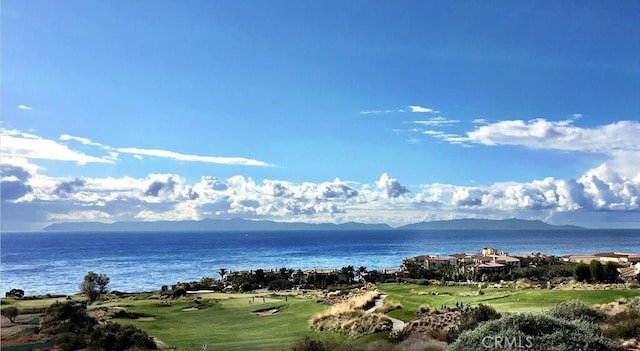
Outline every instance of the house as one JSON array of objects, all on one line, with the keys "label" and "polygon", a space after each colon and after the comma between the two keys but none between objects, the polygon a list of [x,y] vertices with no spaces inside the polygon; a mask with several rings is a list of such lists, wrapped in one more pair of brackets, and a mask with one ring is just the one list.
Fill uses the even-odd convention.
[{"label": "house", "polygon": [[628,263],[636,263],[640,262],[640,254],[636,253],[631,253],[609,252],[605,252],[601,253],[597,253],[593,256],[599,257],[601,262]]},{"label": "house", "polygon": [[429,269],[436,270],[448,267],[449,266],[456,266],[457,261],[454,257],[436,256],[423,255],[417,256],[410,259],[421,264],[424,268]]},{"label": "house", "polygon": [[640,263],[636,263],[635,265],[631,265],[627,267],[618,268],[618,270],[620,274],[620,278],[628,282],[635,282],[637,278],[636,278],[640,272]]},{"label": "house", "polygon": [[589,263],[594,260],[599,261],[604,264],[608,262],[612,262],[618,264],[634,264],[640,262],[640,253],[631,253],[609,252],[604,252],[591,255],[571,255],[563,256],[562,260],[566,262],[581,263]]},{"label": "house", "polygon": [[486,263],[475,263],[465,266],[462,271],[463,273],[467,272],[473,274],[496,273],[501,273],[505,271],[506,267],[504,264],[495,262],[488,262]]},{"label": "house", "polygon": [[493,262],[504,264],[507,267],[520,267],[521,263],[520,259],[515,257],[505,255],[503,256],[496,256],[492,257],[494,258]]},{"label": "house", "polygon": [[495,255],[497,254],[497,250],[495,248],[489,247],[485,247],[484,249],[483,247],[481,254],[484,256]]}]

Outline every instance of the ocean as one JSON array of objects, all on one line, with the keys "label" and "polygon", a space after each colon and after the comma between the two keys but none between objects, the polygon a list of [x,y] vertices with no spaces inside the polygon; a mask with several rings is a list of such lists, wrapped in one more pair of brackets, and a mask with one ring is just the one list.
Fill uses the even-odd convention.
[{"label": "ocean", "polygon": [[536,230],[532,231],[458,230],[425,231],[393,230],[371,231],[302,231],[252,232],[201,232],[75,233],[53,232],[21,233],[0,233],[0,294],[14,288],[24,289],[27,295],[52,293],[71,294],[78,292],[78,286],[88,271],[107,274],[111,279],[109,289],[123,291],[142,291],[157,290],[162,286],[209,277],[219,278],[218,270],[276,269],[283,267],[302,269],[340,268],[347,265],[364,266],[370,269],[399,268],[403,259],[421,254],[446,255],[461,252],[475,253],[488,246],[511,253],[525,253],[540,252],[557,255],[616,251],[621,252],[640,252],[640,230]]}]

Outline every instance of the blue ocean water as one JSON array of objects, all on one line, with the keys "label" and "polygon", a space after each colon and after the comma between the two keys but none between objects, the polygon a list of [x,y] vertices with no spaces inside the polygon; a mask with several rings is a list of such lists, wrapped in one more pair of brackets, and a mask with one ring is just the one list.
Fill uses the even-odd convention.
[{"label": "blue ocean water", "polygon": [[206,276],[219,278],[217,273],[220,268],[235,270],[289,267],[297,269],[338,268],[348,265],[365,266],[370,269],[399,268],[404,258],[425,254],[446,255],[461,252],[479,252],[483,247],[490,246],[512,253],[542,252],[556,255],[610,251],[629,252],[640,252],[640,230],[600,230],[494,231],[487,230],[403,231],[399,230],[377,231],[352,231],[210,232],[73,233],[53,232],[23,233],[1,233],[0,293],[19,287],[29,295],[49,293],[78,293],[78,286],[86,272],[91,271],[107,274],[111,279],[110,288],[122,291],[142,291],[159,289],[162,284],[170,285],[180,281],[194,281]]}]

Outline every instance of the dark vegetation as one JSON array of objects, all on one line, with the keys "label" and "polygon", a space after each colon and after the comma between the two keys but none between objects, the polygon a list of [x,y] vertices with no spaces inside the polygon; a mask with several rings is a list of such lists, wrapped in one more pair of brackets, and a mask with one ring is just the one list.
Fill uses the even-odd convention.
[{"label": "dark vegetation", "polygon": [[156,350],[156,345],[152,338],[143,331],[131,325],[126,326],[114,323],[100,324],[93,318],[87,315],[86,304],[69,301],[62,303],[56,303],[47,308],[42,319],[42,328],[41,333],[51,335],[55,345],[63,350],[73,350],[84,349],[104,351],[121,351],[134,349],[139,350]]},{"label": "dark vegetation", "polygon": [[450,347],[450,351],[468,351],[492,349],[525,349],[537,351],[559,350],[570,351],[600,351],[615,350],[615,345],[609,338],[605,337],[597,326],[588,322],[579,320],[567,320],[543,314],[516,314],[484,323],[475,329],[464,332]]},{"label": "dark vegetation", "polygon": [[107,286],[110,280],[110,278],[104,274],[98,274],[94,272],[90,271],[85,276],[83,280],[80,285],[80,289],[81,293],[85,294],[90,302],[94,302],[100,298],[103,295],[107,294],[108,292]]}]

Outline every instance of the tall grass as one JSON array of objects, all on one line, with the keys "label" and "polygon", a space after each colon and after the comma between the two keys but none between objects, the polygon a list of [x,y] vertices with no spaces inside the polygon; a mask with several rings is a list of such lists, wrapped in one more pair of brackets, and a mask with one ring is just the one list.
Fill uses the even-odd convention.
[{"label": "tall grass", "polygon": [[383,314],[379,313],[366,313],[364,309],[373,305],[380,294],[378,291],[368,291],[360,295],[354,296],[342,302],[335,304],[328,309],[322,312],[317,314],[311,318],[310,324],[313,329],[320,331],[328,330],[343,333],[352,336],[356,336],[373,333],[384,330],[390,330],[392,325],[391,320]]}]

